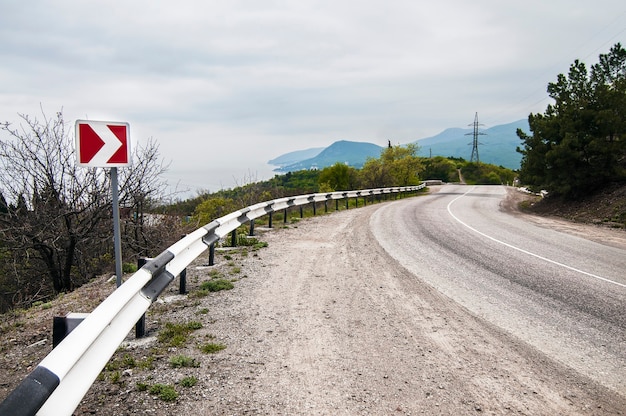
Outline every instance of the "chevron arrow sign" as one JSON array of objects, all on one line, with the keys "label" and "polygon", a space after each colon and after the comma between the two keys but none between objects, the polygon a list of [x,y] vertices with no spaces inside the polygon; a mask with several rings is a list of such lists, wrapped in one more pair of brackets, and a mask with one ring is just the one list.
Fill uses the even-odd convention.
[{"label": "chevron arrow sign", "polygon": [[120,122],[77,120],[75,125],[76,149],[77,161],[79,166],[90,167],[121,167],[130,165],[131,158],[130,153],[130,129],[128,123]]}]

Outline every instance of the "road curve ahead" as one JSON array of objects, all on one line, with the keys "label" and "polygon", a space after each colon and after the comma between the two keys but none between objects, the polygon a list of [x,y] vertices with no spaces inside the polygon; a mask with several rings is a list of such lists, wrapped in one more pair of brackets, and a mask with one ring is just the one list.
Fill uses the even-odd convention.
[{"label": "road curve ahead", "polygon": [[476,186],[446,185],[428,196],[409,199],[384,206],[375,212],[370,221],[373,234],[387,252],[418,278],[425,281],[478,316],[496,325],[556,360],[621,394],[626,396],[626,250],[606,245],[537,225],[500,208],[508,190],[500,186]]}]

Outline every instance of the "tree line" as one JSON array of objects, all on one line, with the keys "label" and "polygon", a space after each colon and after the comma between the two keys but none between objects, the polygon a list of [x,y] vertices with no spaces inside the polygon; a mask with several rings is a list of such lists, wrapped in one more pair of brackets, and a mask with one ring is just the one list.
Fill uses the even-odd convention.
[{"label": "tree line", "polygon": [[469,162],[461,158],[441,157],[426,158],[417,156],[419,148],[415,143],[402,146],[389,146],[381,150],[381,155],[377,158],[369,158],[360,169],[340,163],[318,170],[302,170],[275,176],[268,180],[230,189],[205,194],[169,205],[166,209],[170,212],[191,217],[197,226],[201,226],[221,216],[257,202],[291,196],[313,193],[389,187],[418,185],[422,179],[438,179],[444,182],[459,182],[459,171],[467,184],[512,184],[516,176],[515,172],[506,168],[489,164]]},{"label": "tree line", "polygon": [[518,129],[517,133],[523,144],[518,150],[522,155],[520,180],[534,190],[546,190],[551,195],[568,199],[576,199],[601,189],[611,183],[626,181],[626,50],[618,43],[606,54],[600,54],[598,62],[589,68],[577,59],[570,67],[567,75],[559,74],[556,81],[548,84],[547,91],[554,103],[547,106],[545,113],[529,114],[530,135]]}]

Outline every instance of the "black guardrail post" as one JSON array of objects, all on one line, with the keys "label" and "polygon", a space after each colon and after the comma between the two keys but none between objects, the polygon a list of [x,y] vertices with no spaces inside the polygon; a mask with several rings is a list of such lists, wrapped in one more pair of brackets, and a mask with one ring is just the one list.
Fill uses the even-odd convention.
[{"label": "black guardrail post", "polygon": [[273,212],[269,212],[268,217],[268,228],[272,228],[273,222],[272,224],[273,218]]},{"label": "black guardrail post", "polygon": [[[186,278],[187,272],[186,268],[180,272],[179,277],[179,294],[185,294],[187,293],[186,286]],[[186,234],[181,237],[181,239],[187,236],[187,234]]]},{"label": "black guardrail post", "polygon": [[215,245],[213,242],[209,247],[209,266],[213,266],[214,265],[215,249]]},{"label": "black guardrail post", "polygon": [[145,312],[137,322],[135,326],[135,334],[136,338],[143,338],[145,335],[145,321],[146,317]]},{"label": "black guardrail post", "polygon": [[237,233],[236,229],[231,232],[231,247],[236,247],[237,245]]},{"label": "black guardrail post", "polygon": [[186,268],[180,272],[179,279],[180,279],[179,286],[179,294],[185,294],[187,293],[186,286],[186,278],[187,272]]},{"label": "black guardrail post", "polygon": [[283,212],[284,214],[283,223],[287,224],[287,218],[288,212],[286,207]]},{"label": "black guardrail post", "polygon": [[253,219],[251,219],[249,223],[250,224],[249,229],[249,235],[250,237],[254,236],[254,232],[255,220]]},{"label": "black guardrail post", "polygon": [[[145,336],[145,312],[137,322],[135,326],[135,337],[137,338],[141,338]],[[139,269],[145,265],[150,259],[151,258],[140,257],[137,261],[138,270]]]},{"label": "black guardrail post", "polygon": [[303,208],[302,204],[299,208],[300,214],[300,218],[303,218]]}]

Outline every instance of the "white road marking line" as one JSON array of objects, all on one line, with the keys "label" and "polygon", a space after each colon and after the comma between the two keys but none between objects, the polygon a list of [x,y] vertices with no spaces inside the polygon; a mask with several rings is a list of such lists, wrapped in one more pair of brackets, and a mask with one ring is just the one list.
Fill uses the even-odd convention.
[{"label": "white road marking line", "polygon": [[502,245],[547,262],[567,269],[593,278],[622,287],[626,288],[626,285],[579,269],[567,265],[550,259],[531,252],[502,241],[488,235],[472,227],[461,220],[452,213],[451,207],[454,202],[472,192],[476,188],[471,188],[470,190],[451,201],[447,206],[447,211],[457,222],[474,232],[484,237]]}]

